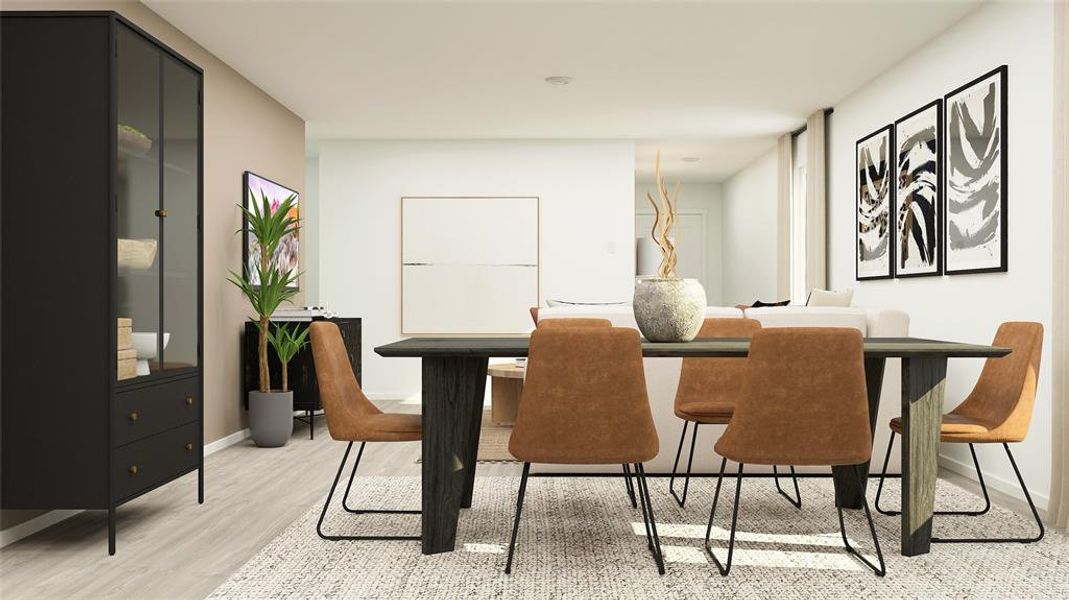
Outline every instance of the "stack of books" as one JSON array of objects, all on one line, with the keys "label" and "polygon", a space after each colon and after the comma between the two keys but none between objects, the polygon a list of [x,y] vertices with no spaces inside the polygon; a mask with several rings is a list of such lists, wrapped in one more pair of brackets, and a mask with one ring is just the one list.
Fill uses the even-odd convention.
[{"label": "stack of books", "polygon": [[135,350],[132,345],[132,319],[120,317],[117,320],[117,380],[123,380],[133,378],[137,376],[137,355]]},{"label": "stack of books", "polygon": [[325,307],[321,306],[295,307],[289,306],[287,307],[281,307],[275,311],[271,318],[272,321],[282,322],[289,321],[311,321],[318,318],[327,319],[331,318],[335,315]]}]

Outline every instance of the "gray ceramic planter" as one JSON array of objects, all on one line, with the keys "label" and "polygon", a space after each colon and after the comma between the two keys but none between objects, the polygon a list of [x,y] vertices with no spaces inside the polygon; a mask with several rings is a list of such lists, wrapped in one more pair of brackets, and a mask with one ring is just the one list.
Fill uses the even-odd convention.
[{"label": "gray ceramic planter", "polygon": [[293,423],[292,392],[272,392],[264,393],[252,390],[249,394],[249,429],[254,442],[261,447],[279,447],[285,445],[289,440],[293,431]]},{"label": "gray ceramic planter", "polygon": [[644,337],[651,342],[684,342],[693,340],[697,335],[703,323],[706,301],[705,291],[696,279],[687,279],[648,277],[649,278],[637,278],[633,302],[634,315],[639,328]]}]

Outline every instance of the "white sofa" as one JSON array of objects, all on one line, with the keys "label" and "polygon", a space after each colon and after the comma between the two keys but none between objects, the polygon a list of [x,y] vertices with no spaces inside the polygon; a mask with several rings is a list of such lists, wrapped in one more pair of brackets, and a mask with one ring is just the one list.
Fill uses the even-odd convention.
[{"label": "white sofa", "polygon": [[[867,337],[903,337],[908,335],[909,316],[900,310],[882,309],[786,306],[742,309],[730,307],[706,307],[706,316],[722,318],[754,318],[765,327],[853,327]],[[683,422],[674,415],[674,402],[682,358],[648,358],[644,360],[646,383],[653,415],[660,441],[660,451],[657,457],[645,466],[650,473],[670,473],[678,444]],[[887,420],[900,414],[900,360],[889,359],[886,366],[875,438],[874,471],[882,465],[882,449],[886,448],[889,433]],[[637,327],[631,306],[562,306],[539,309],[538,321],[557,318],[606,318],[618,327]],[[714,425],[704,425],[699,428],[699,437],[695,452],[693,473],[717,472],[720,460],[713,451],[713,445],[725,427]],[[584,467],[532,465],[532,469],[544,472],[606,471],[604,466]],[[892,457],[889,471],[898,473],[899,461],[897,454]],[[689,435],[679,469],[685,469],[685,457],[690,443]],[[827,468],[809,468],[802,471],[823,472]]]}]

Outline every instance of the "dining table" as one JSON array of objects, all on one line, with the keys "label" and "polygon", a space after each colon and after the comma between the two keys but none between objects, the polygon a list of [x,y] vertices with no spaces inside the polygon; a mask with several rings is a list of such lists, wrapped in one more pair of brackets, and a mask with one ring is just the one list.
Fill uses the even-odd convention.
[{"label": "dining table", "polygon": [[[422,521],[421,525],[422,553],[429,554],[454,551],[460,509],[471,507],[489,358],[527,357],[530,337],[413,337],[374,348],[383,357],[421,358],[422,368]],[[901,555],[916,556],[929,553],[938,465],[937,461],[948,359],[953,358],[988,358],[1009,355],[1010,348],[906,337],[898,338],[864,338],[864,364],[871,431],[875,431],[886,360],[901,359],[902,472],[901,477]],[[749,339],[701,338],[689,342],[669,343],[642,342],[642,353],[645,358],[716,357],[747,357]],[[869,463],[863,463],[860,484],[852,472],[855,466],[832,467],[836,506],[850,509],[862,509],[868,479]]]}]

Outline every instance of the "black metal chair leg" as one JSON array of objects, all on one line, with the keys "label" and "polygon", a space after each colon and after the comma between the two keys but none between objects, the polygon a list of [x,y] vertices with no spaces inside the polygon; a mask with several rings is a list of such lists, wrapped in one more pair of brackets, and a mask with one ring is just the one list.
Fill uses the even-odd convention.
[{"label": "black metal chair leg", "polygon": [[421,510],[356,509],[349,507],[347,502],[354,479],[367,442],[361,442],[356,459],[347,484],[342,503],[343,509],[348,512],[354,514],[421,514]]},{"label": "black metal chair leg", "polygon": [[679,499],[674,490],[674,482],[679,465],[679,461],[682,454],[682,451],[690,421],[683,420],[683,428],[680,436],[679,443],[677,447],[677,451],[670,476],[669,487],[670,494],[676,499],[677,504],[683,505],[679,501]]},{"label": "black metal chair leg", "polygon": [[[1045,529],[1037,509],[1033,501],[1010,449],[1007,443],[1003,443],[1004,448],[1035,520],[1039,530],[1038,536],[1030,538],[946,538],[932,537],[931,542],[936,543],[1033,543],[1042,540],[1045,535]],[[986,487],[984,487],[985,499],[987,498]],[[983,479],[980,475],[980,482],[983,487]]]},{"label": "black metal chair leg", "polygon": [[877,512],[889,516],[899,515],[900,511],[892,511],[884,510],[880,505],[880,499],[881,497],[890,457],[893,447],[896,432],[892,431],[890,437],[888,447],[885,456],[883,467],[881,471],[879,482],[874,503]]},{"label": "black metal chair leg", "polygon": [[737,524],[737,520],[743,475],[744,465],[740,463],[738,469],[736,484],[735,496],[726,562],[722,564],[713,551],[710,544],[711,531],[713,524],[727,459],[723,458],[722,462],[707,529],[705,540],[705,549],[712,559],[719,573],[723,576],[727,576],[731,569]]},{"label": "black metal chair leg", "polygon": [[651,534],[653,547],[652,552],[654,560],[660,575],[665,575],[665,567],[658,533],[656,527],[656,523],[647,481],[645,475],[642,463],[636,463],[635,468],[638,478],[638,487],[645,509],[644,513],[648,518],[649,533]]},{"label": "black metal chair leg", "polygon": [[685,506],[691,473],[697,435],[700,423],[695,422],[692,432],[690,449],[684,483],[682,496],[677,495],[674,489],[674,481],[677,467],[687,429],[688,422],[684,420],[684,428],[680,438],[680,442],[670,481],[669,490],[678,505],[682,508]]},{"label": "black metal chair leg", "polygon": [[530,463],[525,462],[523,468],[517,500],[516,510],[507,560],[506,566],[504,571],[507,575],[511,573],[513,558],[521,515],[530,466]]},{"label": "black metal chair leg", "polygon": [[[977,511],[934,511],[933,514],[939,516],[981,516],[989,511],[991,504],[988,492],[973,444],[969,443],[969,448],[984,499],[984,507]],[[884,481],[896,433],[892,431],[880,478],[875,500],[875,509],[882,514],[890,516],[898,516],[902,512],[894,510],[888,510],[881,508],[880,503]]]},{"label": "black metal chair leg", "polygon": [[[319,519],[317,523],[316,530],[320,538],[330,541],[353,540],[421,540],[421,536],[352,536],[330,535],[324,533],[322,527],[331,500],[339,482],[352,447],[353,442],[348,442],[343,457],[325,502]],[[398,513],[409,514],[414,511],[393,511],[365,510],[363,511],[350,511],[360,513]],[[360,454],[361,454],[365,443],[361,442]],[[356,467],[354,464],[353,475],[355,475]],[[356,462],[359,463],[359,454]],[[350,486],[352,481],[351,475]]]},{"label": "black metal chair leg", "polygon": [[778,467],[773,464],[774,477],[776,485],[777,491],[785,498],[796,508],[801,509],[802,504],[798,482],[794,466],[789,466],[795,490],[795,498],[792,498],[781,488],[779,480]]},{"label": "black metal chair leg", "polygon": [[[851,546],[846,533],[843,515],[843,509],[837,506],[838,515],[842,539],[847,552],[853,555],[871,569],[877,576],[882,577],[886,575],[886,567],[879,543],[870,509],[866,498],[863,497],[863,506],[871,534],[877,554],[879,565],[878,567],[865,558],[862,554]],[[854,472],[860,490],[862,479],[859,467],[855,466]]]},{"label": "black metal chair leg", "polygon": [[632,507],[637,509],[638,505],[629,465],[623,463],[622,468],[626,488]]}]

